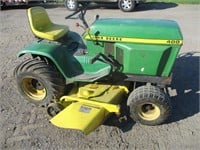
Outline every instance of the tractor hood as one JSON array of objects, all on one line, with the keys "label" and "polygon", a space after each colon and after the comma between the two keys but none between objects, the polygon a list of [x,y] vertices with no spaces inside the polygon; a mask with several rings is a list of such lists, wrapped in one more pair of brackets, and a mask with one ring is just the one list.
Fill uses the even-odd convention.
[{"label": "tractor hood", "polygon": [[[90,31],[89,33],[85,35],[85,39],[90,40],[108,41],[113,42],[137,42],[138,39],[153,39],[166,40],[164,44],[171,44],[170,42],[175,39],[176,44],[182,44],[182,35],[178,25],[175,21],[168,20],[148,19],[122,19],[112,18],[114,19],[108,18],[110,19],[100,19],[94,22],[92,26],[90,27]],[[157,43],[152,43],[155,44]]]}]

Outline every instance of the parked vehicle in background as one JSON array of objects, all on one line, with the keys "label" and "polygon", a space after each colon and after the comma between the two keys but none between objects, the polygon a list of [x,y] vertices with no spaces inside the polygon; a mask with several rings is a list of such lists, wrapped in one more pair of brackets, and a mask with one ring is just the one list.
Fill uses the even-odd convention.
[{"label": "parked vehicle in background", "polygon": [[127,12],[133,11],[137,4],[141,3],[139,2],[143,2],[146,0],[64,0],[64,4],[69,10],[73,11],[77,10],[77,9],[79,5],[79,4],[83,4],[92,2],[99,3],[118,3],[118,6],[122,11]]},{"label": "parked vehicle in background", "polygon": [[44,2],[45,3],[49,0],[0,0],[0,7],[1,9],[6,6],[10,6],[21,5],[27,5],[31,2]]},{"label": "parked vehicle in background", "polygon": [[7,5],[15,5],[24,4],[28,4],[28,0],[0,0],[0,5],[1,9]]}]

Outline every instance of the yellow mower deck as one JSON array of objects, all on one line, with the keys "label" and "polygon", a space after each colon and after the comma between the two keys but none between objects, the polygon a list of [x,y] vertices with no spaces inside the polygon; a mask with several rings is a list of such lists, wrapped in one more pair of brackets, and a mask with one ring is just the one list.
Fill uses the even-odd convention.
[{"label": "yellow mower deck", "polygon": [[78,92],[75,88],[68,96],[63,96],[60,100],[60,102],[64,104],[68,104],[64,109],[50,120],[50,122],[56,126],[63,128],[75,129],[80,130],[86,134],[87,134],[94,130],[105,121],[105,120],[109,115],[110,113],[114,113],[118,115],[120,114],[120,108],[119,104],[121,101],[123,97],[128,91],[126,87],[124,86],[116,86],[100,84],[94,83],[96,84],[89,84],[78,88]]}]

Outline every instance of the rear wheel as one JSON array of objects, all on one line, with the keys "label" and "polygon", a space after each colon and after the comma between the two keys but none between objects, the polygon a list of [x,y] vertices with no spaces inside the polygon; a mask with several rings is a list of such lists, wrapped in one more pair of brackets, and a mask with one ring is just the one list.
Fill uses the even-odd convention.
[{"label": "rear wheel", "polygon": [[65,6],[68,10],[72,11],[76,11],[78,7],[78,3],[77,0],[65,0],[64,3]]},{"label": "rear wheel", "polygon": [[171,110],[171,105],[170,101],[168,97],[160,88],[153,86],[147,85],[149,86],[142,86],[134,90],[130,95],[128,99],[127,103],[130,108],[130,114],[131,118],[137,122],[140,122],[141,124],[150,125],[158,125],[164,123],[168,118],[170,114]]},{"label": "rear wheel", "polygon": [[16,67],[15,71],[15,75],[17,82],[18,89],[21,95],[27,100],[37,105],[46,106],[52,101],[61,97],[64,93],[65,84],[65,80],[62,75],[58,72],[56,68],[45,61],[37,58],[33,58],[35,59],[29,59],[23,62]]},{"label": "rear wheel", "polygon": [[119,0],[118,5],[118,6],[122,11],[126,12],[130,12],[134,10],[136,4],[134,0]]},{"label": "rear wheel", "polygon": [[5,8],[6,4],[5,2],[0,1],[0,10],[3,10]]}]

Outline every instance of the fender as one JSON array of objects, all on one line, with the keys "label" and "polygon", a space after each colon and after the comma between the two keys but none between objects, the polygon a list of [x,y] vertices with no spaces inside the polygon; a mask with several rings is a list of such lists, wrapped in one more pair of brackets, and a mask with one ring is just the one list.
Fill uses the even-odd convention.
[{"label": "fender", "polygon": [[68,49],[67,45],[63,45],[60,43],[53,41],[39,40],[41,41],[36,41],[30,44],[20,51],[18,52],[17,56],[19,57],[25,54],[28,54],[42,56],[49,58],[54,64],[62,75],[67,79],[73,78],[75,76],[83,73],[83,69],[80,63],[77,59],[73,54],[76,53],[73,51]]}]

